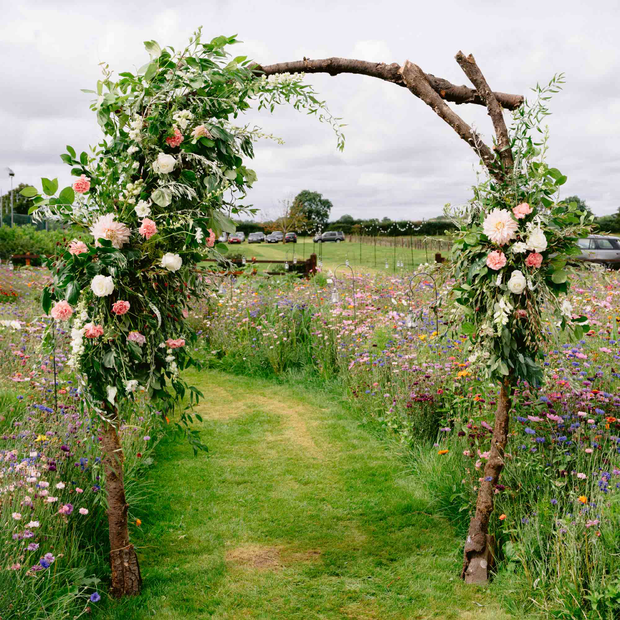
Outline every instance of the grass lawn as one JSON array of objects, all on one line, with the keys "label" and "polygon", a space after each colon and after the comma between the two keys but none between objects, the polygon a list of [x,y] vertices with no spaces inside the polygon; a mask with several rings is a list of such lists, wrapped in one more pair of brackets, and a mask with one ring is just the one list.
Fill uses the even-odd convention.
[{"label": "grass lawn", "polygon": [[[292,261],[295,256],[300,261],[306,259],[314,252],[323,263],[324,267],[332,270],[349,259],[350,265],[357,269],[361,267],[365,269],[384,271],[388,273],[401,273],[410,271],[420,264],[428,261],[433,262],[436,250],[428,248],[428,251],[398,246],[395,253],[393,247],[377,245],[366,243],[361,244],[361,261],[360,257],[360,244],[347,241],[340,243],[334,243],[314,244],[311,238],[299,238],[298,244],[269,244],[265,243],[248,245],[248,243],[228,245],[230,255],[243,255],[249,258],[280,260],[287,260]],[[404,263],[404,267],[395,267],[398,262]],[[447,257],[447,252],[443,251],[443,255]],[[270,270],[274,266],[265,266]],[[385,268],[386,261],[389,266]]]},{"label": "grass lawn", "polygon": [[202,618],[228,619],[245,618],[267,619],[344,618],[369,619],[509,619],[494,598],[495,589],[466,586],[457,578],[461,562],[460,543],[447,520],[435,515],[429,501],[393,446],[364,425],[333,394],[311,386],[296,386],[208,371],[188,378],[205,393],[203,438],[210,447],[209,455],[195,457],[187,444],[162,443],[152,474],[153,493],[151,507],[134,539],[140,549],[145,592],[139,597],[118,602],[107,601],[96,615],[98,619],[134,620],[151,618],[183,620]]}]

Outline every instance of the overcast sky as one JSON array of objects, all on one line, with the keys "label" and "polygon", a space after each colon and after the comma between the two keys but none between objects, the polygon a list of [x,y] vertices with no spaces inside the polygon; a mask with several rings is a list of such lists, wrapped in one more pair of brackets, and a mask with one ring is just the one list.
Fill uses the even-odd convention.
[{"label": "overcast sky", "polygon": [[[458,84],[468,82],[453,58],[457,50],[473,54],[493,89],[527,95],[531,86],[548,81],[554,73],[565,71],[567,84],[551,103],[551,146],[548,161],[569,177],[563,195],[579,194],[598,214],[613,213],[620,205],[619,176],[620,156],[620,3],[616,0],[598,0],[590,5],[581,0],[501,2],[494,0],[446,0],[442,2],[338,0],[217,0],[137,1],[0,0],[0,172],[8,165],[16,172],[15,182],[37,183],[41,175],[69,182],[68,169],[58,158],[67,143],[81,150],[98,141],[98,127],[83,88],[92,88],[99,76],[99,62],[107,62],[116,72],[138,68],[148,60],[142,41],[150,39],[180,48],[198,25],[204,26],[204,38],[235,34],[244,42],[233,51],[266,63],[334,56],[403,63],[407,58],[429,72]],[[261,141],[253,165],[259,179],[250,195],[251,203],[268,213],[276,211],[278,203],[304,189],[319,191],[334,202],[333,218],[348,213],[356,217],[429,218],[440,214],[445,203],[461,204],[468,199],[475,176],[475,158],[469,147],[421,102],[404,89],[369,77],[315,75],[307,78],[327,102],[332,112],[344,120],[347,143],[344,153],[338,152],[331,128],[291,109],[279,108],[273,115],[252,113],[246,119],[285,139],[285,146]],[[490,140],[490,121],[480,106],[456,106],[457,111]],[[9,179],[0,175],[0,190],[8,191]]]}]

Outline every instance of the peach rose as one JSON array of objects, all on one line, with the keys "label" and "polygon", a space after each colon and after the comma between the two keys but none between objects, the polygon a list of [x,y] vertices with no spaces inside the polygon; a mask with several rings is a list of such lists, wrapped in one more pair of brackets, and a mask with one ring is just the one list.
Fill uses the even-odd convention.
[{"label": "peach rose", "polygon": [[180,131],[177,127],[174,127],[174,136],[166,138],[166,143],[170,146],[174,148],[178,147],[182,143],[184,138]]},{"label": "peach rose", "polygon": [[63,300],[56,303],[52,309],[50,313],[53,318],[57,320],[67,320],[73,315],[73,310],[70,304],[65,300]]},{"label": "peach rose", "polygon": [[494,251],[489,254],[487,258],[486,263],[489,268],[494,270],[498,270],[505,266],[507,261],[505,254],[500,251]]},{"label": "peach rose", "polygon": [[89,191],[91,184],[89,179],[83,174],[82,174],[79,179],[74,182],[72,187],[75,192],[79,194],[82,194]]},{"label": "peach rose", "polygon": [[518,219],[523,219],[528,215],[532,213],[532,209],[528,203],[522,203],[513,208],[513,212],[514,216]]},{"label": "peach rose", "polygon": [[543,259],[543,255],[537,252],[531,252],[527,257],[525,262],[527,266],[537,268],[541,266]]},{"label": "peach rose", "polygon": [[112,312],[118,316],[126,314],[130,308],[130,303],[126,301],[120,300],[112,304]]},{"label": "peach rose", "polygon": [[68,245],[68,251],[73,255],[77,255],[88,252],[88,248],[84,242],[75,239]]},{"label": "peach rose", "polygon": [[157,227],[154,221],[146,217],[142,222],[139,232],[142,236],[144,236],[147,240],[157,233]]},{"label": "peach rose", "polygon": [[92,323],[85,324],[84,336],[88,338],[96,338],[102,336],[104,332],[102,325],[96,325]]}]

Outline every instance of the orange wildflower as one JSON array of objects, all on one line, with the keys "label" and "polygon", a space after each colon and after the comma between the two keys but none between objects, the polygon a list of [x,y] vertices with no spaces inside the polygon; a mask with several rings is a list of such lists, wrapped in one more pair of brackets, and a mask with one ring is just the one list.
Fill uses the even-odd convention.
[{"label": "orange wildflower", "polygon": [[501,514],[498,519],[502,521],[506,519],[506,514]]},{"label": "orange wildflower", "polygon": [[587,504],[588,502],[588,500],[586,496],[579,496],[577,500],[583,504]]},{"label": "orange wildflower", "polygon": [[445,450],[439,450],[438,453],[439,455],[443,455],[448,453],[450,451],[447,449],[443,449]]}]

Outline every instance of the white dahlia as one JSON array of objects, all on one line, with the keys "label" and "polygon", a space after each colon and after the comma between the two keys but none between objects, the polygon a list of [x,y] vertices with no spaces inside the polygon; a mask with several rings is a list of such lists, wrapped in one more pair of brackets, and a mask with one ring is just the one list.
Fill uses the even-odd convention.
[{"label": "white dahlia", "polygon": [[483,224],[483,231],[492,243],[499,245],[504,245],[514,238],[519,225],[512,217],[509,211],[496,208],[487,215]]},{"label": "white dahlia", "polygon": [[109,240],[115,248],[120,249],[130,239],[131,231],[124,223],[116,221],[114,214],[107,214],[98,218],[91,228],[91,233],[94,238],[96,247],[100,247],[99,239],[103,238]]}]

